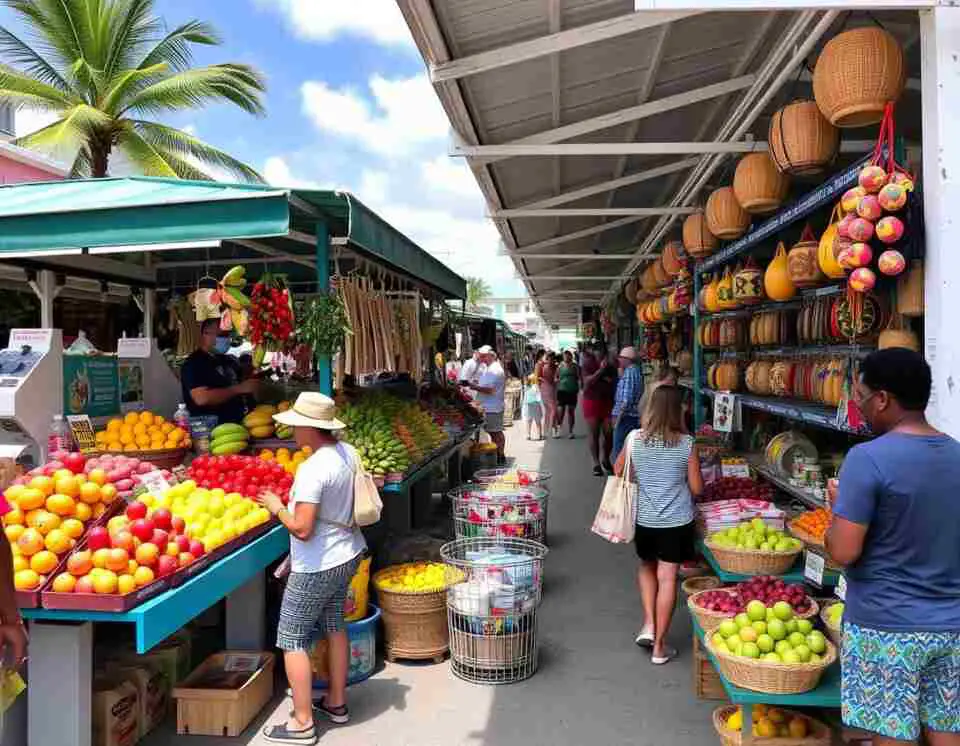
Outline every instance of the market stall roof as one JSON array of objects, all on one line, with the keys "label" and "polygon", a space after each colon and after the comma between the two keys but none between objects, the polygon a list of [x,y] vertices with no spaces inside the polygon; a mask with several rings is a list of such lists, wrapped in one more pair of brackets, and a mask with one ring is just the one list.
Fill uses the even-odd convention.
[{"label": "market stall roof", "polygon": [[[841,29],[878,22],[895,35],[908,52],[908,96],[917,96],[919,68],[919,26],[916,12],[760,11],[708,12],[711,3],[684,2],[684,10],[635,10],[634,0],[398,0],[455,133],[454,154],[465,157],[477,178],[510,257],[543,316],[552,324],[576,321],[578,308],[609,296],[634,269],[657,254],[667,238],[677,234],[683,214],[703,202],[710,190],[728,182],[739,153],[764,147],[770,115],[791,99],[811,96],[809,71],[823,43]],[[864,153],[875,130],[847,134],[849,157]],[[897,124],[908,138],[919,139],[919,115]]]},{"label": "market stall roof", "polygon": [[[127,177],[18,184],[0,186],[0,262],[49,267],[73,273],[85,271],[121,281],[126,273],[144,284],[176,283],[179,277],[194,276],[196,268],[251,260],[270,264],[290,274],[293,283],[315,283],[316,224],[325,223],[331,242],[333,255],[347,267],[365,259],[427,286],[448,298],[465,298],[466,281],[375,214],[350,193],[334,191],[288,190],[268,186],[141,177]],[[151,268],[156,271],[155,283],[145,282],[143,253],[163,251]],[[112,254],[120,261],[85,259],[85,255]]]}]

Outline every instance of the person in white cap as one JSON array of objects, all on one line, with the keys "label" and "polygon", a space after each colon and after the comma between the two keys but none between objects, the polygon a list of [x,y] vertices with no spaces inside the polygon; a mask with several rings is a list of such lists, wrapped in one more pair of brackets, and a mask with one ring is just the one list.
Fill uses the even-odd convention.
[{"label": "person in white cap", "polygon": [[497,355],[490,346],[486,345],[479,348],[480,360],[484,367],[478,383],[468,383],[467,385],[478,393],[478,401],[484,409],[484,428],[497,448],[497,460],[500,465],[505,464],[505,438],[503,430],[504,400],[506,375],[503,368],[497,359]]},{"label": "person in white cap", "polygon": [[[264,738],[275,743],[317,743],[314,710],[338,725],[350,720],[345,700],[349,647],[343,610],[350,581],[356,571],[367,544],[354,521],[354,475],[359,459],[355,450],[335,437],[346,425],[337,418],[334,400],[317,392],[305,392],[299,395],[291,409],[273,416],[278,423],[294,427],[294,437],[299,447],[309,446],[314,452],[298,469],[287,506],[273,493],[263,492],[259,500],[289,530],[291,570],[282,601],[276,644],[284,653],[284,664],[293,697],[293,710],[288,719],[264,730]],[[308,652],[320,634],[328,641],[329,690],[314,708],[312,698],[312,668]]]},{"label": "person in white cap", "polygon": [[638,428],[640,424],[639,404],[644,392],[644,383],[635,348],[630,345],[622,349],[619,354],[619,363],[622,370],[622,374],[618,382],[612,415],[615,420],[613,442],[613,453],[619,455],[628,434],[633,430]]}]

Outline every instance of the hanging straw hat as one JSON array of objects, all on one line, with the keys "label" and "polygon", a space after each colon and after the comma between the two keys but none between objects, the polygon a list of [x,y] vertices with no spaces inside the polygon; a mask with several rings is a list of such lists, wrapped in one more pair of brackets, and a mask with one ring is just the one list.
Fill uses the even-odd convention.
[{"label": "hanging straw hat", "polygon": [[285,411],[274,415],[273,419],[280,424],[297,427],[309,427],[326,430],[341,430],[347,426],[336,417],[336,411],[335,402],[325,395],[314,392],[304,392],[299,394],[292,407]]}]

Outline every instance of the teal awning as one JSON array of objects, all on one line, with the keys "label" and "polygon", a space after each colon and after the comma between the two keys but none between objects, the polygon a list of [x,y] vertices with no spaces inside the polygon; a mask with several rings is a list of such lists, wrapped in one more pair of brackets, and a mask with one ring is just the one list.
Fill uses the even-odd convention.
[{"label": "teal awning", "polygon": [[[278,189],[270,186],[140,177],[115,178],[73,180],[0,186],[0,261],[35,260],[53,263],[56,256],[114,247],[131,247],[130,253],[192,242],[266,239],[273,248],[282,245],[282,253],[298,257],[294,272],[303,276],[305,261],[313,261],[314,249],[302,240],[304,235],[315,237],[318,222],[326,222],[328,234],[350,251],[429,286],[449,298],[465,298],[466,282],[347,192]],[[243,258],[235,246],[218,250],[187,250],[163,251],[163,259],[207,259],[225,256]],[[284,241],[295,231],[300,241]]]}]

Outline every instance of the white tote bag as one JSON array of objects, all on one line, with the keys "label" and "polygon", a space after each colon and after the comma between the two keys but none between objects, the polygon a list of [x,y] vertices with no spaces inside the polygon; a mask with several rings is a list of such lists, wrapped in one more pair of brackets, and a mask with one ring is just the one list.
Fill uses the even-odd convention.
[{"label": "white tote bag", "polygon": [[628,436],[625,444],[626,454],[624,461],[623,476],[609,476],[605,483],[602,499],[591,529],[595,533],[612,543],[629,543],[633,541],[635,533],[634,490],[630,481],[633,444],[636,436],[635,431]]}]

